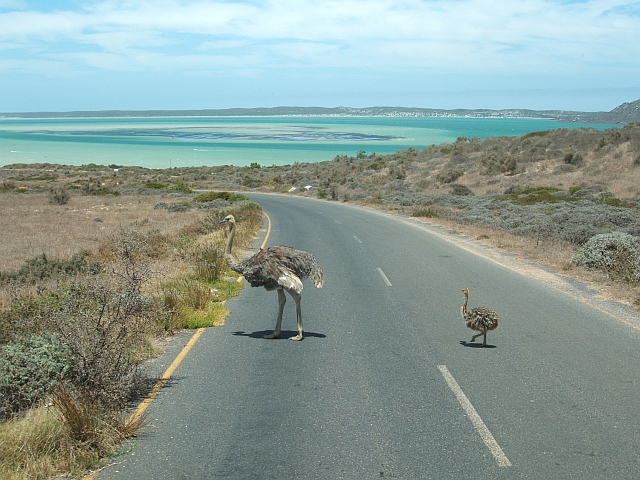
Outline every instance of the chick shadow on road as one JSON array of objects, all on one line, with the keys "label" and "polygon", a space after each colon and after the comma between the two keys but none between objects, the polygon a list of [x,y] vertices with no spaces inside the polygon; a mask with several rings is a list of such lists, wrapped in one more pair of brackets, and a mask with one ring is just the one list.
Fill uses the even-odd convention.
[{"label": "chick shadow on road", "polygon": [[482,343],[470,342],[469,342],[462,340],[458,343],[463,346],[465,347],[472,348],[483,348],[492,349],[497,347],[494,345],[488,344],[484,347]]},{"label": "chick shadow on road", "polygon": [[[273,333],[273,330],[264,330],[260,331],[251,332],[237,331],[231,333],[235,336],[240,336],[257,339],[264,339],[265,336]],[[274,340],[288,339],[297,335],[298,331],[288,330],[281,330],[280,335]],[[326,338],[326,334],[304,331],[303,336],[303,340],[306,338]]]}]

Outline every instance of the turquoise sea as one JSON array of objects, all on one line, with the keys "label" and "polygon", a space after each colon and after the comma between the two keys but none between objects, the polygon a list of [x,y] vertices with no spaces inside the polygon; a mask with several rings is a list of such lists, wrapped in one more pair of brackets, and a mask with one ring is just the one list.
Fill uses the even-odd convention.
[{"label": "turquoise sea", "polygon": [[521,135],[526,133],[551,129],[587,127],[602,129],[616,127],[611,125],[564,123],[544,119],[516,118],[400,117],[329,117],[317,116],[279,117],[155,117],[133,118],[62,118],[30,119],[0,118],[0,166],[18,163],[50,163],[74,165],[90,164],[140,166],[151,168],[227,165],[246,166],[256,162],[263,166],[332,160],[337,155],[355,156],[359,152],[386,154],[411,147],[422,149],[432,144],[449,143],[461,136],[480,138]]}]

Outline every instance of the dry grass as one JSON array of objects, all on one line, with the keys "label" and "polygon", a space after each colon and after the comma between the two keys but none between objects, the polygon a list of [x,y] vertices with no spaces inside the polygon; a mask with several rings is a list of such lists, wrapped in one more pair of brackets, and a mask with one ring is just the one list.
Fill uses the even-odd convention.
[{"label": "dry grass", "polygon": [[[86,469],[98,465],[101,458],[114,453],[123,439],[133,436],[146,422],[144,417],[130,421],[126,416],[115,416],[104,412],[94,402],[87,402],[65,390],[61,390],[54,395],[53,402],[42,407],[31,409],[24,415],[0,424],[0,478],[8,480],[36,480],[57,477],[63,472],[74,477],[80,477]],[[91,443],[94,448],[86,448]]]},{"label": "dry grass", "polygon": [[[239,293],[243,284],[218,279],[229,272],[221,256],[227,233],[219,227],[216,210],[194,209],[174,213],[154,207],[165,199],[171,202],[183,200],[173,195],[86,196],[75,194],[65,206],[50,203],[47,189],[35,186],[28,194],[0,190],[0,227],[4,234],[0,249],[0,272],[16,271],[27,261],[45,254],[50,265],[51,260],[65,261],[80,251],[88,251],[92,261],[96,260],[106,267],[101,275],[75,274],[71,288],[64,275],[37,280],[35,285],[8,282],[0,288],[0,334],[0,342],[13,342],[20,339],[11,335],[17,324],[27,331],[46,315],[45,325],[59,325],[49,320],[70,314],[69,321],[60,323],[72,329],[89,323],[88,308],[96,303],[96,298],[78,297],[80,310],[76,312],[69,301],[63,302],[62,314],[55,309],[28,311],[22,316],[18,307],[27,307],[48,292],[77,294],[101,292],[110,306],[115,299],[134,302],[112,310],[116,313],[106,319],[124,325],[123,312],[131,312],[133,333],[129,340],[120,342],[123,357],[137,365],[162,350],[163,335],[184,328],[220,325],[228,313],[222,301]],[[13,410],[12,416],[0,424],[0,479],[50,478],[62,474],[77,476],[87,469],[99,465],[100,459],[112,454],[123,439],[133,435],[142,423],[129,423],[118,405],[94,402],[89,383],[80,381],[84,392],[60,389],[52,391],[50,408],[37,408],[25,411]],[[242,222],[238,232],[238,246],[248,248],[256,231],[262,226],[262,212],[256,205],[242,204],[229,207]],[[128,285],[128,281],[135,283],[123,295],[100,287],[97,282],[110,280]],[[102,363],[96,363],[97,375],[105,371],[105,378],[115,385],[119,375],[110,375]],[[175,298],[163,298],[163,289],[169,282],[175,284]],[[69,339],[84,338],[71,329],[69,335],[62,335],[66,345],[74,344]],[[97,390],[107,391],[110,384]],[[73,385],[75,377],[66,380]],[[173,301],[177,305],[161,305]],[[100,316],[101,326],[107,325]],[[135,379],[126,375],[123,380]]]},{"label": "dry grass", "polygon": [[44,253],[51,259],[65,259],[82,250],[96,251],[108,235],[122,227],[138,222],[142,231],[158,230],[161,235],[171,236],[206,216],[206,211],[193,211],[186,215],[171,213],[163,209],[154,209],[154,205],[165,197],[158,195],[105,197],[73,195],[67,205],[50,205],[46,192],[25,194],[0,193],[0,229],[3,233],[3,240],[0,244],[0,271],[14,270],[20,267],[24,261]]}]

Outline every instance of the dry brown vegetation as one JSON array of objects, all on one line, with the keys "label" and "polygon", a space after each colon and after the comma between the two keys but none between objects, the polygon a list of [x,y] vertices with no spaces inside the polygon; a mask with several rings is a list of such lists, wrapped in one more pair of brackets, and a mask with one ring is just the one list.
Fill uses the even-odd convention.
[{"label": "dry brown vegetation", "polygon": [[194,200],[185,185],[176,182],[177,188],[160,194],[153,188],[150,195],[119,195],[111,189],[106,195],[71,187],[65,183],[39,179],[13,187],[13,178],[8,178],[0,192],[1,224],[4,239],[0,247],[0,479],[47,478],[63,473],[78,475],[115,451],[118,445],[144,425],[144,418],[128,420],[126,408],[155,382],[144,373],[144,360],[159,353],[164,340],[178,329],[219,325],[228,313],[222,302],[239,293],[243,285],[233,280],[222,255],[227,234],[219,225],[219,220],[231,212],[241,221],[238,230],[238,248],[248,248],[262,223],[261,208],[240,195],[231,196],[216,208],[210,201],[206,208],[184,212],[184,208],[170,208],[174,204],[183,206]]},{"label": "dry brown vegetation", "polygon": [[[640,123],[621,128],[604,131],[585,129],[536,132],[516,138],[459,139],[453,144],[433,145],[423,150],[411,149],[384,156],[363,152],[354,157],[339,156],[328,162],[274,166],[177,168],[161,170],[116,166],[13,165],[0,168],[0,229],[3,233],[0,249],[0,347],[19,345],[21,349],[4,351],[3,355],[29,355],[30,341],[44,347],[53,372],[65,376],[68,390],[38,390],[56,382],[31,385],[35,400],[17,397],[15,405],[33,405],[16,413],[3,400],[0,405],[9,419],[0,425],[0,464],[8,465],[13,473],[0,472],[8,478],[44,478],[63,471],[79,472],[113,450],[120,440],[136,430],[120,416],[125,401],[134,392],[140,363],[154,353],[163,336],[179,328],[213,325],[220,317],[218,279],[226,273],[221,251],[225,236],[216,223],[230,208],[240,220],[239,248],[248,248],[254,233],[261,225],[260,210],[231,194],[199,195],[193,190],[256,191],[309,196],[385,209],[445,227],[451,234],[462,235],[593,284],[608,295],[629,303],[637,303],[638,261],[636,249],[620,249],[625,268],[592,268],[576,263],[575,257],[594,236],[617,232],[636,238],[640,235]],[[126,357],[136,360],[120,372],[108,372],[100,355],[88,369],[72,368],[63,361],[80,346],[59,339],[82,333],[82,322],[77,322],[75,333],[61,329],[43,332],[39,323],[62,326],[68,318],[94,318],[95,306],[104,306],[115,326],[107,340],[127,345]],[[99,400],[104,409],[93,413],[84,408],[96,398],[72,381],[92,372],[105,369],[117,386],[126,385],[127,396]],[[91,436],[82,422],[74,435],[67,420],[89,419]],[[117,432],[116,437],[103,438],[103,431]],[[61,459],[71,457],[81,460],[70,465]]]}]

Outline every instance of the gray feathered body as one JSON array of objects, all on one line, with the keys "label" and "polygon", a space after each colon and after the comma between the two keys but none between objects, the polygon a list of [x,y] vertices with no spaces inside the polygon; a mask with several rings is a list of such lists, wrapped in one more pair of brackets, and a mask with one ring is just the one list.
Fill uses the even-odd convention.
[{"label": "gray feathered body", "polygon": [[312,254],[286,246],[274,246],[263,249],[250,258],[242,261],[236,260],[232,253],[232,247],[235,234],[235,218],[229,214],[222,222],[229,224],[229,234],[225,251],[225,259],[232,270],[244,276],[252,287],[263,287],[268,290],[273,290],[281,288],[300,294],[303,288],[302,281],[309,277],[317,288],[321,288],[324,283],[324,275],[318,263]]},{"label": "gray feathered body", "polygon": [[299,293],[302,291],[302,281],[307,278],[311,279],[316,287],[321,288],[324,283],[324,275],[314,256],[309,253],[286,246],[273,246],[260,251],[250,258],[237,263],[233,258],[227,260],[230,266],[234,271],[242,274],[252,287],[263,287],[268,290],[274,290],[280,287],[290,288]]}]

